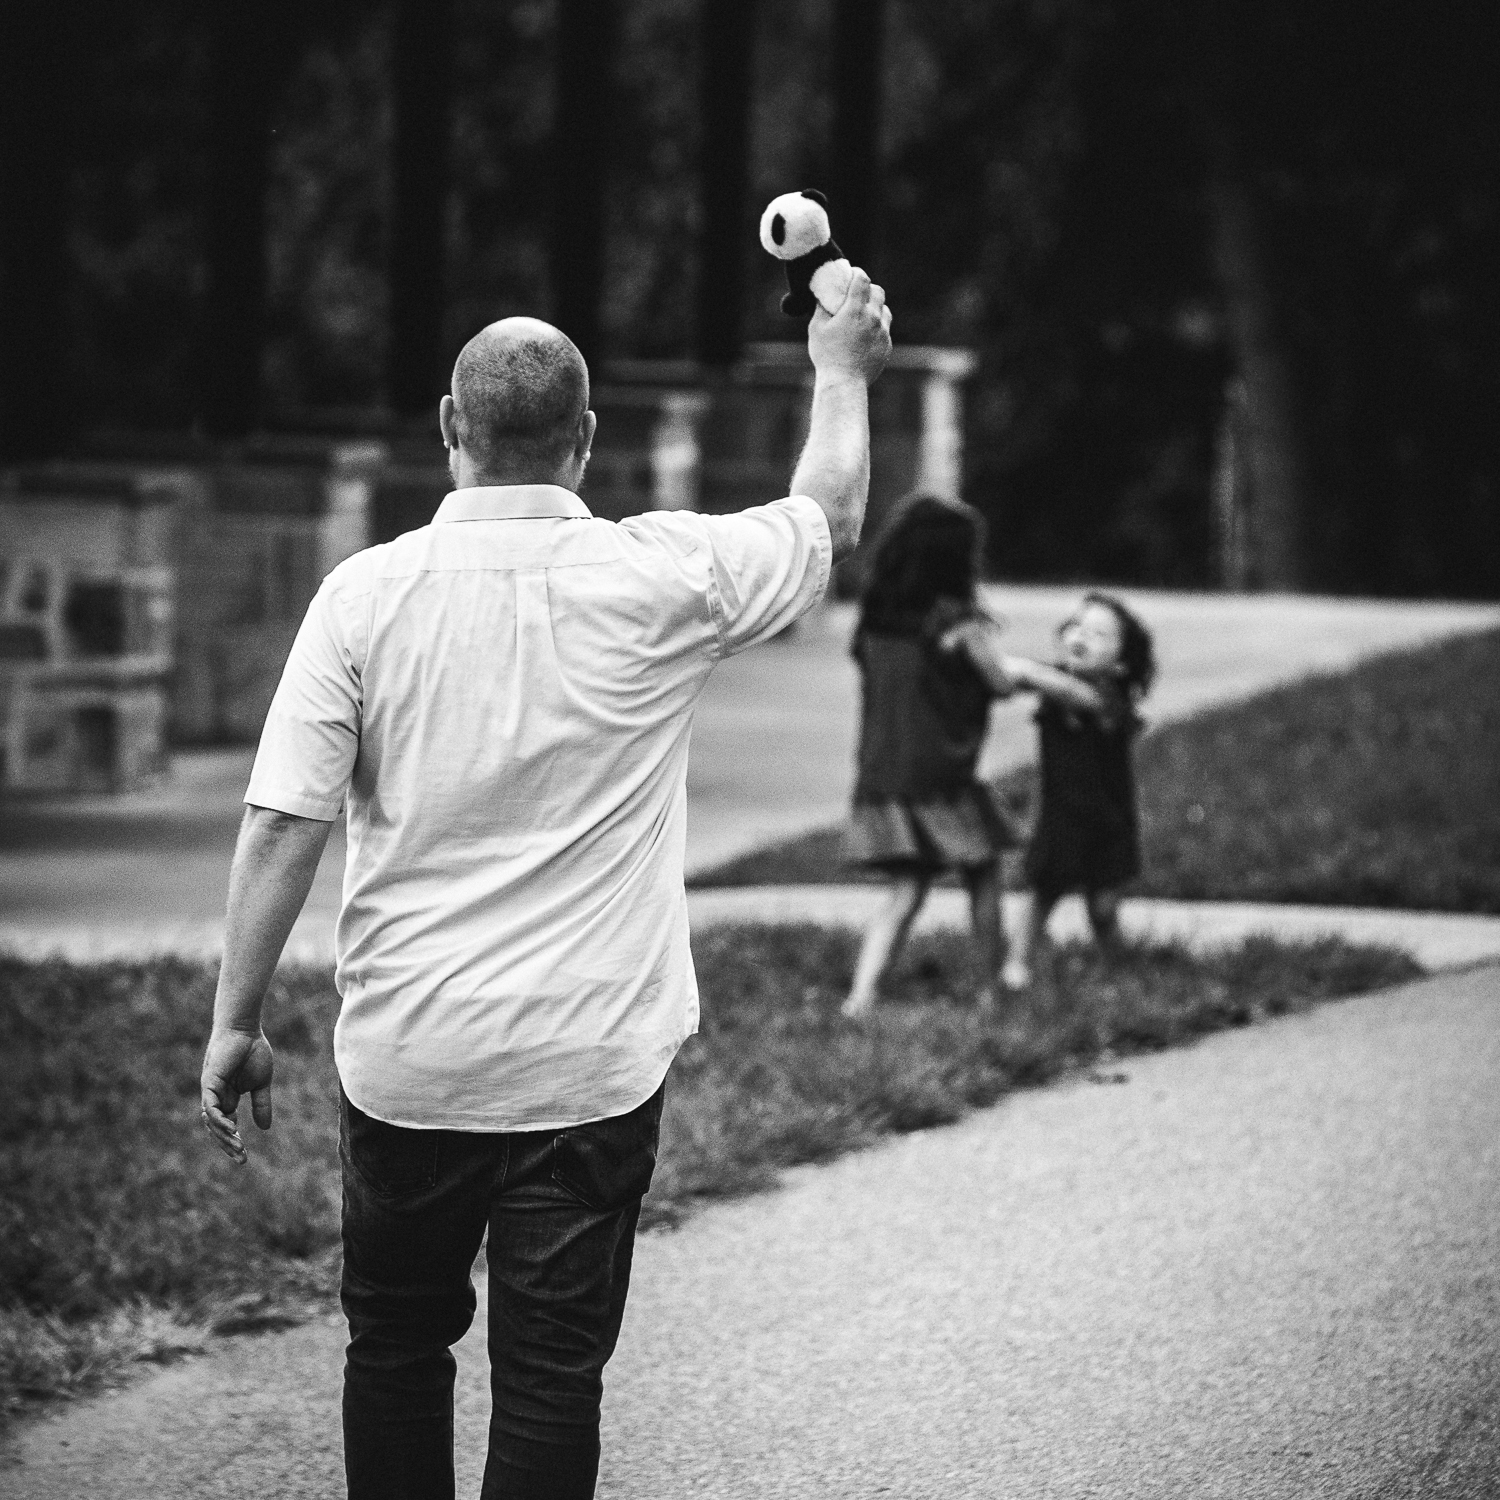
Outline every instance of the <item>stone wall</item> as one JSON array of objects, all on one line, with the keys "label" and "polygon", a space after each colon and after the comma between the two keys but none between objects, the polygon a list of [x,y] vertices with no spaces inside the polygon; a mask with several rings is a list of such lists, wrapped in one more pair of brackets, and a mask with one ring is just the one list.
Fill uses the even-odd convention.
[{"label": "stone wall", "polygon": [[163,769],[174,627],[174,519],[183,495],[178,477],[148,471],[125,474],[80,466],[12,472],[0,486],[0,787],[8,791],[115,790],[140,784]]},{"label": "stone wall", "polygon": [[[114,567],[141,546],[158,558],[153,609],[167,611],[169,642],[155,661],[156,685],[137,701],[115,682],[116,722],[133,746],[166,734],[178,744],[255,740],[301,619],[324,575],[341,560],[363,547],[426,524],[449,487],[446,456],[434,428],[430,437],[354,440],[316,436],[274,436],[211,446],[184,439],[124,438],[86,463],[60,463],[30,477],[32,507],[46,511],[47,542],[28,539],[14,475],[5,501],[6,612],[1,617],[0,724],[15,721],[16,661],[43,646],[53,654],[66,644],[59,591],[33,620],[15,602],[27,594],[12,557],[54,557],[56,567]],[[603,366],[592,396],[600,427],[582,494],[596,515],[613,520],[654,508],[694,508],[721,514],[784,496],[806,435],[812,381],[802,344],[752,346],[740,367],[709,379],[687,364],[621,361]],[[973,360],[961,350],[899,348],[872,394],[872,482],[866,537],[874,536],[897,500],[918,487],[957,493],[960,485],[962,386]],[[79,717],[104,689],[79,681],[69,708],[76,746],[58,752],[60,765],[103,753],[97,721]],[[837,586],[846,594],[858,590],[865,548],[841,568]],[[112,505],[67,498],[68,486],[114,497]],[[160,503],[138,503],[149,491]]]},{"label": "stone wall", "polygon": [[180,508],[177,529],[178,602],[177,658],[170,720],[172,737],[178,743],[253,741],[258,735],[296,631],[323,577],[339,562],[369,544],[375,484],[388,455],[382,444],[321,439],[276,439],[219,452],[202,470],[197,502]]}]

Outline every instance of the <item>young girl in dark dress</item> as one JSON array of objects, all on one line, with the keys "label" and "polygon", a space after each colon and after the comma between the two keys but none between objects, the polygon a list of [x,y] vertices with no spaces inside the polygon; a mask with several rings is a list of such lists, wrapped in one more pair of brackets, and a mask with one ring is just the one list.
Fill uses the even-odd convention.
[{"label": "young girl in dark dress", "polygon": [[868,1012],[936,875],[956,869],[968,888],[979,973],[979,1004],[992,1008],[1005,950],[1000,903],[999,856],[1016,841],[1008,818],[975,775],[992,699],[1007,691],[993,641],[998,628],[983,615],[975,594],[984,531],[979,513],[954,500],[921,495],[903,504],[877,545],[852,649],[862,675],[863,704],[857,780],[846,848],[851,861],[880,870],[889,880],[887,895],[865,933],[844,1015],[858,1016]]},{"label": "young girl in dark dress", "polygon": [[1138,823],[1131,751],[1141,723],[1136,707],[1156,675],[1151,633],[1121,601],[1107,594],[1089,592],[1059,629],[1060,661],[1058,667],[1009,656],[1001,657],[1002,673],[1016,689],[1037,691],[1041,781],[1040,814],[1025,858],[1030,907],[1018,942],[1002,973],[1007,988],[1024,988],[1031,981],[1030,962],[1058,899],[1072,891],[1082,892],[1095,938],[1105,948],[1117,942],[1119,891],[1140,869]]}]

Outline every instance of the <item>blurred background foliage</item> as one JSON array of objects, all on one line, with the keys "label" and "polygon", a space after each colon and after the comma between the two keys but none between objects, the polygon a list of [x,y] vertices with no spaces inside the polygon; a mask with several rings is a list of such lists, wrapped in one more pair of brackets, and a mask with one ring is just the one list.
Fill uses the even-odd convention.
[{"label": "blurred background foliage", "polygon": [[[974,346],[982,356],[968,411],[967,493],[991,515],[996,570],[1005,577],[1086,578],[1190,586],[1216,583],[1210,496],[1234,378],[1255,358],[1280,447],[1306,492],[1306,584],[1334,590],[1493,595],[1500,587],[1500,447],[1497,443],[1500,228],[1495,54],[1477,4],[1335,0],[886,0],[881,125],[881,232],[866,254],[896,309],[899,340]],[[185,0],[132,0],[94,8],[80,62],[86,100],[72,217],[68,360],[80,408],[95,425],[170,430],[194,423],[213,6]],[[273,116],[265,383],[268,418],[353,422],[383,406],[393,5],[307,0],[300,5]],[[446,343],[454,349],[485,320],[550,307],[547,228],[554,196],[570,189],[549,169],[556,5],[548,0],[456,0]],[[691,354],[698,241],[701,118],[699,0],[618,0],[610,113],[605,294],[599,344],[604,355],[678,359]],[[753,246],[756,210],[774,193],[828,179],[832,0],[759,0],[756,18],[744,332],[784,340],[775,266]]]}]

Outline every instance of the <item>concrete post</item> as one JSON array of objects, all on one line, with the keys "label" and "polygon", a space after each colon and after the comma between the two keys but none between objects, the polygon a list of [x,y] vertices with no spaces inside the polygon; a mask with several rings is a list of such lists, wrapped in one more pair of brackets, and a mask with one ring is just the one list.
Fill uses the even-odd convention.
[{"label": "concrete post", "polygon": [[971,375],[978,361],[970,350],[926,347],[925,354],[916,489],[958,498],[962,491],[963,424],[963,381]]},{"label": "concrete post", "polygon": [[708,394],[698,391],[669,391],[664,393],[652,436],[651,456],[652,478],[652,507],[658,510],[695,510],[699,508],[701,464],[700,426],[710,404]]},{"label": "concrete post", "polygon": [[319,577],[323,577],[341,562],[372,543],[376,483],[388,457],[387,445],[375,441],[338,444],[329,452],[329,471],[325,484],[325,509],[320,521],[317,540],[317,566]]}]

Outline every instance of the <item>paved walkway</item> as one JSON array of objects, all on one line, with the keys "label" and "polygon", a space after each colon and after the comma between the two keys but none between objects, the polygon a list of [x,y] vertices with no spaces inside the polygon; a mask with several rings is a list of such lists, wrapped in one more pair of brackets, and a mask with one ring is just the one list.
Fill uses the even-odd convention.
[{"label": "paved walkway", "polygon": [[[1454,969],[1500,959],[1500,917],[1371,909],[1242,903],[1186,902],[1137,898],[1122,902],[1121,925],[1128,936],[1182,942],[1197,950],[1235,944],[1261,933],[1289,941],[1309,941],[1328,936],[1404,949],[1428,970]],[[62,918],[0,923],[0,948],[38,959],[55,953],[82,962],[115,958],[134,959],[168,953],[212,959],[223,950],[223,921],[164,923],[155,926],[81,923]],[[878,886],[764,886],[688,891],[690,919],[694,929],[729,921],[861,927],[882,897]],[[300,917],[283,956],[288,963],[333,964],[333,914],[313,911]],[[968,921],[967,899],[961,890],[942,889],[932,892],[917,922],[918,930],[963,927]],[[1058,940],[1085,937],[1088,924],[1080,901],[1060,902],[1049,929]],[[1006,897],[1006,924],[1015,932],[1019,914],[1015,897]]]},{"label": "paved walkway", "polygon": [[[1500,917],[1353,908],[1217,902],[1189,902],[1135,898],[1121,903],[1121,925],[1127,937],[1181,942],[1196,950],[1237,944],[1257,934],[1298,942],[1336,935],[1351,942],[1393,946],[1405,950],[1428,970],[1459,968],[1500,959]],[[861,927],[882,897],[878,886],[818,886],[812,887],[758,887],[690,891],[689,906],[695,928],[723,922],[809,923]],[[955,888],[932,891],[917,922],[918,930],[961,927],[969,922],[967,896]],[[1057,940],[1087,937],[1087,918],[1080,899],[1060,902],[1048,929]],[[1019,913],[1015,897],[1006,898],[1007,925],[1015,932]]]},{"label": "paved walkway", "polygon": [[[778,1192],[708,1210],[676,1232],[643,1236],[620,1349],[607,1374],[601,1500],[799,1500],[1084,1500],[1491,1500],[1500,1490],[1500,970],[1487,969],[1335,1004],[1016,1096],[956,1127],[921,1133],[825,1167],[796,1170]],[[0,1494],[11,1500],[194,1500],[209,1494],[332,1500],[342,1493],[337,1413],[343,1332],[334,1318],[284,1335],[226,1341],[212,1354],[22,1428],[14,1467],[0,1468]],[[477,1494],[486,1409],[481,1321],[461,1345],[457,1419],[460,1495]]]}]

